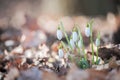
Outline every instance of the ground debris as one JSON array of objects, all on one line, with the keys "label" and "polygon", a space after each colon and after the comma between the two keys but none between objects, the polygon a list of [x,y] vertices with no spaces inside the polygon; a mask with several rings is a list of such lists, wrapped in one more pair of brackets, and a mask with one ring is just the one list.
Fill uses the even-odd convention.
[{"label": "ground debris", "polygon": [[103,47],[99,48],[99,57],[100,57],[105,61],[110,59],[111,58],[113,57],[111,56],[115,56],[118,61],[120,58],[120,52],[119,45],[116,45],[108,48],[107,47]]}]

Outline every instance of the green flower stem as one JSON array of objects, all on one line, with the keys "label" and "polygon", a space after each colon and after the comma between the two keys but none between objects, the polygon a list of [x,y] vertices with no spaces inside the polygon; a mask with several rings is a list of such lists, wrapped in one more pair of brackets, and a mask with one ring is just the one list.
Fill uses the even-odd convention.
[{"label": "green flower stem", "polygon": [[96,61],[97,63],[98,59],[98,48],[97,46],[96,57],[97,55]]},{"label": "green flower stem", "polygon": [[73,50],[68,37],[67,33],[66,33],[62,22],[59,24],[61,24],[61,28],[64,34],[67,41],[69,45],[71,50]]},{"label": "green flower stem", "polygon": [[79,49],[77,42],[76,44],[78,51],[80,57],[80,47]]},{"label": "green flower stem", "polygon": [[64,42],[62,40],[61,42],[65,50],[68,51],[66,46]]},{"label": "green flower stem", "polygon": [[84,45],[82,48],[82,53],[83,51],[85,60],[87,60],[87,54],[86,56]]},{"label": "green flower stem", "polygon": [[94,65],[94,52],[93,43],[92,36],[90,36],[91,45],[92,51],[92,62]]},{"label": "green flower stem", "polygon": [[79,37],[82,42],[82,52],[84,53],[84,57],[86,61],[87,59],[87,57],[85,53],[85,47],[84,49],[83,39],[79,28],[77,27]]},{"label": "green flower stem", "polygon": [[[63,46],[66,51],[69,51],[66,46],[64,42],[62,40],[61,42]],[[71,55],[69,55],[69,58],[72,63],[73,59]]]},{"label": "green flower stem", "polygon": [[93,21],[92,21],[89,23],[90,27],[90,33],[91,31],[90,35],[90,39],[92,51],[92,62],[94,65],[94,51],[93,44],[93,40],[92,29],[92,25]]},{"label": "green flower stem", "polygon": [[[96,61],[98,61],[98,47],[100,46],[97,46],[96,55],[97,56]],[[100,41],[100,32],[98,32],[98,35],[97,37]]]}]

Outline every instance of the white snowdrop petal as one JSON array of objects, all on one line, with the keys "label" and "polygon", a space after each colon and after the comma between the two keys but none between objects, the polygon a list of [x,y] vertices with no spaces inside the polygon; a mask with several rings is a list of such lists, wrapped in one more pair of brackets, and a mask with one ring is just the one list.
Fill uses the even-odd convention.
[{"label": "white snowdrop petal", "polygon": [[63,58],[64,54],[63,50],[61,49],[59,49],[58,52],[59,58]]},{"label": "white snowdrop petal", "polygon": [[78,42],[78,46],[80,49],[83,45],[82,46],[82,41],[80,39]]},{"label": "white snowdrop petal", "polygon": [[85,34],[88,38],[90,35],[90,27],[86,27],[85,32]]},{"label": "white snowdrop petal", "polygon": [[75,49],[75,44],[73,40],[74,39],[70,39],[70,43],[73,49],[74,47]]},{"label": "white snowdrop petal", "polygon": [[58,40],[61,40],[63,36],[63,35],[61,30],[57,30],[57,36]]},{"label": "white snowdrop petal", "polygon": [[100,40],[97,38],[95,42],[96,46],[99,46],[100,44]]},{"label": "white snowdrop petal", "polygon": [[76,42],[78,38],[76,37],[78,37],[77,32],[72,32],[72,37],[74,42]]}]

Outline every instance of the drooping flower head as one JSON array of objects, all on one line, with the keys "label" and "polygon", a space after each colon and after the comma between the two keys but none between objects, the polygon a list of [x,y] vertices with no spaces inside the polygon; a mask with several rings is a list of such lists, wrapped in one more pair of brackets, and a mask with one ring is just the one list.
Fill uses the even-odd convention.
[{"label": "drooping flower head", "polygon": [[78,47],[81,48],[83,47],[83,43],[81,39],[78,41]]},{"label": "drooping flower head", "polygon": [[97,38],[95,42],[95,43],[97,47],[100,46],[100,40]]},{"label": "drooping flower head", "polygon": [[95,43],[97,47],[100,46],[100,33],[98,33]]},{"label": "drooping flower head", "polygon": [[75,47],[75,43],[72,38],[71,36],[70,40],[70,44],[74,50]]},{"label": "drooping flower head", "polygon": [[78,38],[77,30],[76,27],[74,27],[72,33],[72,38],[74,42],[76,42]]},{"label": "drooping flower head", "polygon": [[57,36],[58,40],[61,40],[63,36],[63,34],[60,28],[61,27],[58,27],[57,32]]},{"label": "drooping flower head", "polygon": [[85,29],[85,35],[88,37],[90,37],[91,32],[90,29],[90,24],[87,24],[86,28]]}]

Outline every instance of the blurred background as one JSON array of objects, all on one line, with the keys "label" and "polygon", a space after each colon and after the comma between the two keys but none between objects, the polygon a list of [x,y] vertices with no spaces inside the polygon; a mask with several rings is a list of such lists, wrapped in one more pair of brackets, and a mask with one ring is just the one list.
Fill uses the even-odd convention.
[{"label": "blurred background", "polygon": [[[120,0],[0,0],[0,80],[49,80],[47,79],[54,80],[81,80],[91,80],[106,80],[104,79],[111,80],[120,80],[118,76],[120,75],[119,71],[116,71],[120,68],[118,63],[120,58],[120,50],[119,52],[120,47]],[[57,28],[61,21],[62,22],[67,33],[69,40],[71,35],[73,27],[77,24],[82,34],[84,45],[81,50],[75,42],[76,47],[73,49],[69,49],[69,45],[67,45],[67,41],[63,35],[62,41],[66,43],[66,45],[61,44],[61,40],[57,40],[56,34]],[[90,39],[85,36],[85,31],[86,25],[92,18],[94,21],[92,26],[93,30],[93,43],[95,43],[96,38],[99,31],[101,38],[100,36],[101,41],[100,46],[93,45],[93,50],[91,47]],[[76,63],[79,67],[82,66],[79,70],[75,65]],[[80,69],[84,69],[88,68],[86,71]],[[119,44],[115,46],[111,44]],[[95,60],[91,59],[94,57]],[[96,52],[92,52],[92,50]],[[98,52],[97,51],[98,48]]]},{"label": "blurred background", "polygon": [[31,15],[29,14],[34,15],[40,15],[41,13],[44,14],[48,14],[65,15],[73,15],[71,16],[78,15],[82,15],[93,16],[104,15],[104,16],[111,12],[111,13],[116,14],[120,13],[119,12],[119,10],[120,0],[90,0],[92,1],[86,0],[0,0],[0,15],[2,16],[7,15],[11,15],[17,11],[21,11],[26,12],[24,13]]},{"label": "blurred background", "polygon": [[[66,31],[71,31],[71,30],[74,25],[74,24],[78,24],[80,27],[83,34],[84,36],[84,29],[88,21],[93,18],[94,19],[93,30],[95,33],[99,31],[101,32],[101,35],[104,41],[104,42],[119,43],[120,43],[120,36],[119,38],[120,32],[120,0],[0,0],[0,40],[3,41],[4,41],[11,37],[15,37],[16,36],[18,40],[18,35],[21,34],[23,39],[27,36],[26,40],[28,41],[26,42],[30,42],[33,37],[41,37],[31,41],[35,41],[35,44],[37,44],[39,43],[39,40],[41,40],[45,43],[48,39],[50,41],[51,39],[49,38],[54,37],[55,39],[56,35],[56,30],[58,25],[60,21],[62,21],[65,27]],[[36,41],[37,39],[38,41],[38,43]],[[10,33],[8,32],[11,31]],[[17,35],[16,33],[17,31]]]}]

